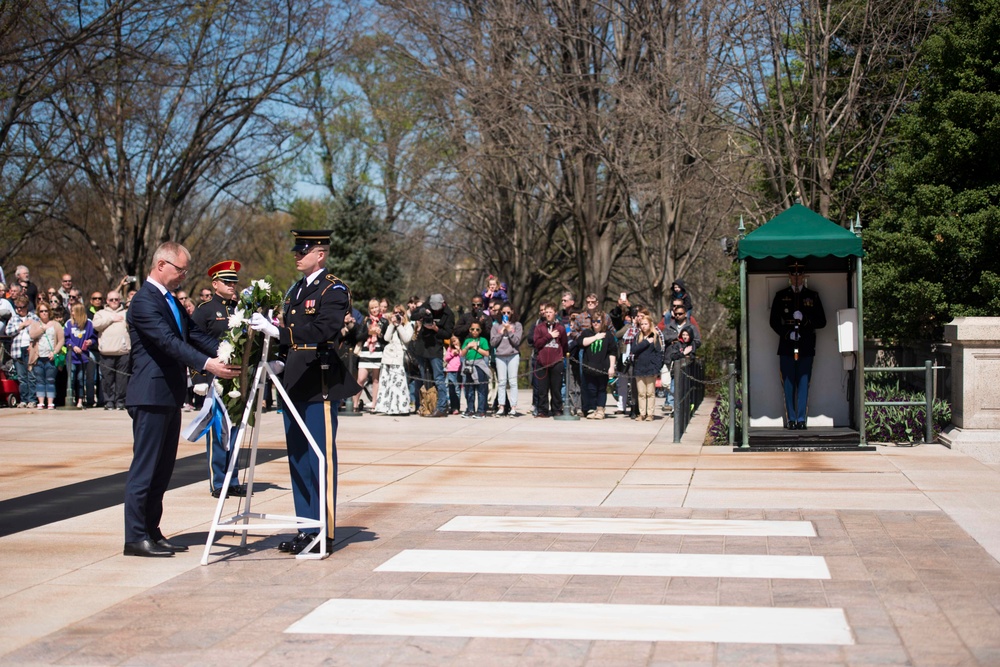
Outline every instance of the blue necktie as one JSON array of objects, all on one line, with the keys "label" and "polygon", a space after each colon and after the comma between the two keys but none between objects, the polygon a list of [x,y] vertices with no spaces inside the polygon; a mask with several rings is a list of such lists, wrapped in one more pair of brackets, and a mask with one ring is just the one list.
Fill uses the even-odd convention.
[{"label": "blue necktie", "polygon": [[175,300],[168,290],[165,295],[178,327],[179,332],[183,335],[183,328],[179,309]]}]

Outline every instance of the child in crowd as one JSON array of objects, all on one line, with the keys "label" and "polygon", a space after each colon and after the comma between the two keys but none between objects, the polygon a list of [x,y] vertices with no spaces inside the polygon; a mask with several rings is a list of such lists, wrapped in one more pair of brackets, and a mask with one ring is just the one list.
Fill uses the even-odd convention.
[{"label": "child in crowd", "polygon": [[72,306],[70,318],[65,325],[64,334],[65,344],[70,350],[68,362],[72,370],[72,379],[73,395],[77,398],[76,408],[81,409],[94,406],[94,383],[86,381],[88,374],[93,372],[88,365],[90,361],[90,350],[97,347],[97,337],[92,322],[88,320],[85,307],[79,303]]},{"label": "child in crowd", "polygon": [[474,322],[469,329],[469,335],[462,348],[463,362],[462,370],[465,384],[466,406],[466,411],[464,416],[478,419],[485,417],[489,374],[489,357],[490,353],[489,342],[483,335],[482,327],[478,322]]},{"label": "child in crowd", "polygon": [[669,345],[665,356],[668,363],[686,358],[693,358],[695,351],[690,328],[683,328],[680,332],[678,338]]},{"label": "child in crowd", "polygon": [[485,303],[489,303],[490,300],[496,298],[503,302],[509,301],[508,294],[508,288],[506,284],[500,282],[499,279],[492,275],[488,277],[487,287],[483,290],[482,295]]},{"label": "child in crowd", "polygon": [[462,350],[460,346],[460,339],[456,336],[452,336],[449,340],[448,347],[445,349],[444,356],[446,375],[446,382],[448,386],[451,410],[452,414],[459,414],[460,410],[460,398],[462,389],[460,378],[460,374],[462,363]]},{"label": "child in crowd", "polygon": [[660,372],[663,361],[663,342],[660,334],[647,310],[638,316],[639,332],[634,348],[635,359],[633,369],[637,387],[638,411],[638,420],[643,421],[653,421],[655,405],[655,381]]},{"label": "child in crowd", "polygon": [[671,288],[672,292],[671,299],[674,300],[680,299],[683,303],[686,312],[689,318],[693,309],[693,303],[691,297],[686,288],[685,282],[681,279],[677,279],[672,284]]}]

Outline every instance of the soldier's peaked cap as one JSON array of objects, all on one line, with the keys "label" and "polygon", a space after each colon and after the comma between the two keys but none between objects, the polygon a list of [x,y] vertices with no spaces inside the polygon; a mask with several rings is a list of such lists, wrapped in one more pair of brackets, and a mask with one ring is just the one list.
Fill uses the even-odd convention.
[{"label": "soldier's peaked cap", "polygon": [[800,260],[795,259],[788,261],[787,267],[789,274],[796,275],[802,275],[805,271],[805,266]]},{"label": "soldier's peaked cap", "polygon": [[233,260],[224,260],[217,263],[208,269],[208,275],[213,280],[220,280],[226,282],[238,282],[238,272],[241,267],[240,262]]},{"label": "soldier's peaked cap", "polygon": [[292,249],[293,252],[304,252],[315,246],[329,246],[332,233],[332,230],[292,230],[295,240],[295,244]]}]

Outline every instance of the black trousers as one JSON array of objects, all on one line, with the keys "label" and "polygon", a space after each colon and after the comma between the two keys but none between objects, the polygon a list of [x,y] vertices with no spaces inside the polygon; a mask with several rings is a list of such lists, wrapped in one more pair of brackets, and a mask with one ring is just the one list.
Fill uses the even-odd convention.
[{"label": "black trousers", "polygon": [[563,412],[562,389],[564,370],[564,363],[560,361],[552,366],[545,368],[540,368],[536,371],[538,400],[537,406],[539,415],[548,415],[557,414]]}]

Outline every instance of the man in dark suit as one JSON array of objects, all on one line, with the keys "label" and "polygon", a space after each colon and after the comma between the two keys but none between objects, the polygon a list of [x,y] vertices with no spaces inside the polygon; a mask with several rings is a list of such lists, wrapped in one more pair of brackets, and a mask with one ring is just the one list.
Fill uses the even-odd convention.
[{"label": "man in dark suit", "polygon": [[[210,299],[199,304],[190,318],[198,328],[220,342],[229,329],[229,318],[238,307],[238,272],[242,265],[236,260],[224,260],[209,268],[208,273],[212,280],[213,295]],[[209,471],[210,494],[217,499],[221,494],[232,456],[238,456],[238,449],[222,438],[231,439],[232,434],[227,434],[221,438],[212,427],[208,432],[207,441],[207,452]],[[226,492],[226,496],[245,497],[247,486],[239,484],[238,465],[234,470],[230,485]],[[195,384],[211,382],[212,377],[200,372],[195,372],[193,380]],[[238,432],[238,425],[234,425],[232,433]]]},{"label": "man in dark suit", "polygon": [[[340,400],[355,396],[361,389],[336,352],[346,315],[351,311],[351,294],[346,284],[325,269],[331,231],[293,230],[296,267],[304,276],[286,292],[283,313],[283,326],[276,326],[259,313],[252,315],[251,327],[279,339],[281,350],[286,353],[283,384],[293,404],[323,454],[319,460],[313,453],[305,434],[286,409],[284,416],[289,465],[296,516],[316,520],[325,512],[328,534],[327,551],[331,550],[335,521],[337,478],[336,437]],[[279,549],[292,554],[319,552],[318,531],[311,529],[279,544]],[[319,498],[319,477],[325,475],[326,498]]]},{"label": "man in dark suit", "polygon": [[133,421],[133,458],[126,483],[125,504],[125,555],[152,557],[168,557],[188,547],[168,541],[159,528],[163,507],[163,497],[168,487],[175,462],[181,425],[181,411],[186,394],[187,368],[202,369],[221,378],[234,378],[240,370],[214,357],[219,342],[193,326],[185,310],[169,292],[178,288],[188,271],[191,255],[181,244],[166,242],[155,251],[147,280],[131,300],[127,317],[131,343],[131,373],[126,394],[126,407]]},{"label": "man in dark suit", "polygon": [[825,313],[818,293],[805,287],[804,264],[794,259],[789,265],[789,278],[790,286],[777,292],[772,303],[769,321],[770,326],[779,336],[778,355],[786,408],[787,422],[786,428],[793,430],[806,430],[808,391],[816,345],[816,330],[826,326]]}]

